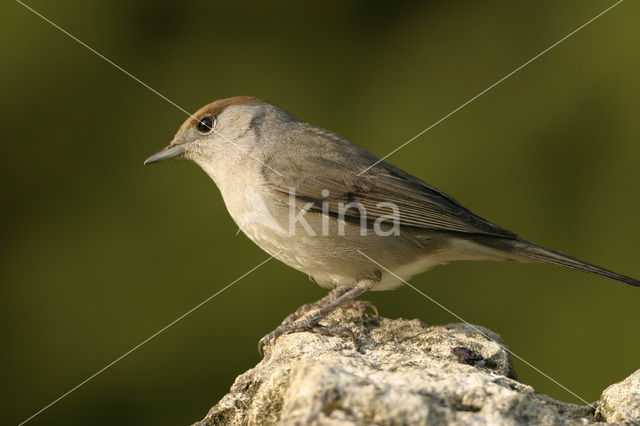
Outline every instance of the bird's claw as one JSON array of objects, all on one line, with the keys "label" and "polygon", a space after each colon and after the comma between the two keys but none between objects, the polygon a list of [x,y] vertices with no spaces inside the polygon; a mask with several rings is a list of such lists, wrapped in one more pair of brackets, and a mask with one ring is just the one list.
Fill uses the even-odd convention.
[{"label": "bird's claw", "polygon": [[327,336],[331,336],[336,337],[338,336],[347,337],[353,342],[353,344],[357,346],[355,335],[351,329],[344,327],[327,327],[319,325],[313,328],[313,332]]},{"label": "bird's claw", "polygon": [[270,341],[275,337],[271,335],[275,332],[271,332],[261,338],[258,343],[257,348],[258,351],[260,355],[264,355],[263,349],[264,345],[270,342]]},{"label": "bird's claw", "polygon": [[258,352],[262,355],[264,355],[263,350],[264,345],[268,344],[284,334],[288,334],[296,332],[305,331],[311,332],[327,336],[338,337],[348,337],[357,348],[357,344],[355,336],[351,329],[344,327],[325,327],[316,322],[314,323],[297,323],[283,324],[260,339],[258,343]]},{"label": "bird's claw", "polygon": [[379,316],[379,312],[377,307],[373,302],[360,300],[354,300],[348,305],[354,309],[358,309],[361,313],[365,313],[367,308],[371,308],[375,317],[378,318]]}]

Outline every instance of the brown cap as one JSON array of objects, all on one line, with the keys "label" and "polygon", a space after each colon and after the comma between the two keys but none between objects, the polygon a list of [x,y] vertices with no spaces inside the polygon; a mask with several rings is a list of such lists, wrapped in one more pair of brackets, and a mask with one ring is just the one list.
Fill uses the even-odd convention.
[{"label": "brown cap", "polygon": [[237,105],[255,105],[268,104],[268,102],[260,98],[251,96],[237,96],[218,100],[217,100],[202,107],[183,123],[180,129],[181,130],[187,127],[196,125],[199,120],[204,117],[210,115],[215,115],[219,114],[227,108],[227,107]]}]

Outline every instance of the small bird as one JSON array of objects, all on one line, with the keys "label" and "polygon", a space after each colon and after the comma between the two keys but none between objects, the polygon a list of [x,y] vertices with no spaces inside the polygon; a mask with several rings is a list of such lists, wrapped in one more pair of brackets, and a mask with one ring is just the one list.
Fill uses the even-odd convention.
[{"label": "small bird", "polygon": [[[320,325],[320,321],[340,305],[359,303],[353,299],[369,290],[387,290],[436,265],[458,260],[508,260],[545,262],[601,276],[636,286],[640,285],[637,280],[529,242],[473,213],[443,192],[379,158],[365,149],[339,135],[296,118],[284,110],[257,97],[239,96],[215,101],[201,108],[182,124],[169,146],[147,158],[144,165],[175,158],[186,158],[200,166],[218,186],[230,215],[245,234],[266,252],[290,266],[309,275],[319,285],[333,289],[327,297],[301,307],[260,340],[258,348],[281,335],[301,331],[313,331],[321,334],[354,336],[348,328],[331,328]],[[366,302],[360,302],[360,308],[367,307]]]}]

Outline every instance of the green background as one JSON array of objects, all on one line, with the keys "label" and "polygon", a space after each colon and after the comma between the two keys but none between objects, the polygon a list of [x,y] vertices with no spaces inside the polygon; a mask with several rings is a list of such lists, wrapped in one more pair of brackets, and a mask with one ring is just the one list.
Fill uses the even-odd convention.
[{"label": "green background", "polygon": [[[0,424],[17,424],[268,257],[236,230],[212,181],[194,165],[184,161],[143,168],[144,158],[167,144],[186,115],[18,4],[9,0],[0,5],[1,32],[2,202],[1,286],[2,374],[6,394],[0,402]],[[430,2],[392,2],[379,9],[366,2],[293,3],[113,1],[56,2],[30,0],[28,4],[190,112],[217,98],[246,94],[264,97],[301,118],[343,135],[383,156],[614,3],[602,1]],[[626,1],[390,157],[389,161],[449,193],[477,213],[528,239],[640,278],[637,243],[640,238],[640,128],[637,123],[640,111],[639,2]],[[236,376],[260,361],[255,342],[301,304],[326,294],[300,273],[272,260],[32,420],[30,424],[188,424],[200,419],[229,388]],[[640,367],[639,317],[640,289],[548,265],[470,262],[444,266],[412,279],[413,284],[467,320],[498,332],[515,352],[587,400],[597,400],[602,390]],[[395,291],[368,295],[387,317],[419,318],[430,325],[458,321],[406,286]],[[562,401],[580,401],[516,359],[520,380]]]}]

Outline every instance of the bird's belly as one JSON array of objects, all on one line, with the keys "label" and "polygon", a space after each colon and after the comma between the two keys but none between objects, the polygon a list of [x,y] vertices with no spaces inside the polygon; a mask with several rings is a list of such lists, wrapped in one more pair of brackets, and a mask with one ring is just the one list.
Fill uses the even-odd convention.
[{"label": "bird's belly", "polygon": [[436,250],[426,255],[423,247],[416,244],[415,240],[404,236],[381,236],[370,233],[364,236],[357,233],[347,233],[343,236],[303,235],[294,235],[256,224],[250,224],[242,228],[247,236],[264,250],[282,262],[310,276],[320,285],[331,288],[338,286],[352,287],[362,280],[370,280],[378,282],[372,290],[388,290],[399,286],[405,280],[434,266],[446,262],[445,258]]},{"label": "bird's belly", "polygon": [[319,213],[307,212],[304,218],[309,227],[300,226],[290,227],[291,217],[288,206],[278,205],[262,193],[254,192],[253,188],[248,187],[233,194],[226,194],[225,201],[230,197],[245,197],[247,202],[243,205],[250,207],[239,210],[231,208],[239,203],[226,203],[230,213],[243,232],[254,242],[268,253],[284,263],[310,276],[320,285],[327,287],[345,286],[350,288],[363,280],[371,280],[379,283],[372,289],[377,290],[391,289],[403,283],[395,274],[404,280],[440,263],[444,263],[443,259],[436,254],[437,250],[425,250],[423,238],[419,243],[410,233],[402,231],[399,235],[380,235],[372,229],[363,230],[358,223],[341,221],[332,217],[328,218]]}]

